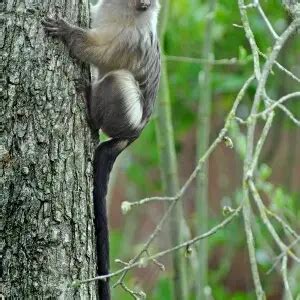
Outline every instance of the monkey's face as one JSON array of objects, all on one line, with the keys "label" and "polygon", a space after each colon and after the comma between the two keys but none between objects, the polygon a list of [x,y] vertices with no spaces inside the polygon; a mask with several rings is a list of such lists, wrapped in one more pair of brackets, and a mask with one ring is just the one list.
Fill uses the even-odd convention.
[{"label": "monkey's face", "polygon": [[151,5],[151,0],[135,0],[135,8],[139,11],[146,11]]}]

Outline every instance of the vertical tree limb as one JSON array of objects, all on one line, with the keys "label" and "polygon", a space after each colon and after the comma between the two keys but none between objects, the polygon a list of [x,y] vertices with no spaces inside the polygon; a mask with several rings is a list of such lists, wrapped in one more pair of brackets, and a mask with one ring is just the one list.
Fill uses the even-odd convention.
[{"label": "vertical tree limb", "polygon": [[[213,47],[214,42],[213,39],[214,14],[217,2],[216,0],[210,0],[208,3],[208,15],[205,22],[204,31],[204,41],[202,51],[202,57],[207,60],[207,62],[203,64],[203,70],[199,76],[200,97],[198,109],[197,134],[197,160],[205,153],[209,145],[211,111],[212,99],[212,69],[213,65],[209,62],[214,60]],[[203,168],[197,176],[196,187],[196,201],[198,234],[200,234],[207,231],[208,227],[208,163],[206,161]],[[197,300],[205,299],[204,289],[208,284],[208,240],[204,240],[199,243],[198,260],[198,269],[196,282],[197,294]]]},{"label": "vertical tree limb", "polygon": [[[169,90],[167,68],[164,58],[162,61],[162,68],[161,81],[158,100],[157,111],[157,122],[156,120],[157,136],[161,161],[161,169],[165,193],[170,196],[175,195],[178,190],[178,183],[177,162],[175,148],[174,136],[172,122]],[[182,300],[187,299],[185,265],[184,257],[181,252],[176,252],[172,254],[173,270],[173,299]],[[169,226],[172,245],[176,245],[182,242],[182,226],[183,222],[182,205],[181,203],[177,203],[172,212]],[[169,1],[163,1],[159,29],[159,35],[161,44],[162,54],[164,53],[164,38],[168,16],[169,6]]]}]

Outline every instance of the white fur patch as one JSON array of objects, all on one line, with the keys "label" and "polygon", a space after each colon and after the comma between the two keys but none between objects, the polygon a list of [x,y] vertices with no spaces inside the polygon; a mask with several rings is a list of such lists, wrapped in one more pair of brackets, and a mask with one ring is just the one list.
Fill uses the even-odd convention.
[{"label": "white fur patch", "polygon": [[124,98],[125,103],[125,108],[129,123],[135,128],[140,126],[141,121],[143,112],[141,103],[142,95],[139,87],[137,83],[132,74],[125,70],[120,70],[115,73],[118,73],[117,79],[118,81],[118,85]]}]

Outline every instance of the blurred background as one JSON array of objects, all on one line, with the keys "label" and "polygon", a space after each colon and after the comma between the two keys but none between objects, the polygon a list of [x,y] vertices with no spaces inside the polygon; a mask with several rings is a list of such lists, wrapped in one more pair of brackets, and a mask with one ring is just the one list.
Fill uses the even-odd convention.
[{"label": "blurred background", "polygon": [[[253,71],[253,66],[248,43],[243,28],[238,27],[241,23],[237,1],[218,0],[214,9],[213,25],[207,31],[207,21],[211,15],[210,1],[190,0],[177,0],[171,2],[169,6],[166,32],[163,41],[172,115],[172,121],[180,187],[184,183],[195,167],[197,159],[197,129],[202,124],[198,117],[202,96],[205,91],[201,82],[205,72],[205,64],[200,61],[186,58],[196,58],[211,57],[217,59],[235,59],[225,64],[216,64],[211,67],[211,111],[207,116],[209,125],[206,131],[210,142],[215,139],[219,131],[224,125],[224,121],[240,88]],[[122,201],[136,201],[142,198],[157,195],[165,195],[161,171],[162,164],[157,138],[157,111],[138,141],[134,143],[118,161],[111,183],[109,210],[111,234],[111,255],[113,271],[121,267],[112,260],[118,258],[125,261],[131,259],[147,239],[161,218],[166,205],[158,203],[148,204],[131,209],[127,215],[122,215],[121,206]],[[296,230],[300,230],[300,130],[281,111],[277,110],[274,124],[260,159],[257,177],[257,181],[265,203],[285,220]],[[208,239],[207,278],[206,299],[256,299],[254,291],[242,218],[236,218],[232,223]],[[245,128],[236,124],[230,128],[230,136],[234,143],[234,150],[223,145],[219,146],[210,158],[208,165],[208,228],[212,227],[224,218],[222,211],[224,206],[236,207],[241,200],[241,193],[243,165],[242,160],[245,150]],[[256,254],[263,285],[267,294],[267,299],[284,299],[283,286],[280,274],[276,268],[270,271],[279,252],[276,246],[258,216],[253,223],[256,246]],[[163,272],[154,264],[130,272],[126,282],[129,286],[142,289],[150,300],[173,299],[171,280],[173,275],[170,255],[160,260],[167,269]],[[182,200],[185,223],[183,237],[188,239],[198,234],[199,215],[197,211],[197,190],[195,182],[189,189]],[[299,90],[299,83],[291,79],[284,73],[274,69],[267,86],[269,95],[274,99],[293,91]],[[248,13],[253,31],[260,50],[267,54],[273,44],[273,40],[264,22],[255,9],[249,9]],[[300,77],[300,42],[299,35],[294,35],[280,54],[279,62]],[[193,247],[192,254],[186,257],[185,250],[179,252],[186,264],[189,299],[196,299],[198,280],[197,266],[202,252]],[[261,1],[266,14],[278,33],[282,33],[290,21],[290,17],[284,10],[279,0]],[[169,232],[167,226],[156,239],[151,248],[151,254],[171,246]],[[289,267],[292,288],[296,296],[300,291],[300,266],[290,262]],[[253,85],[238,110],[238,117],[247,118],[255,90]],[[300,118],[300,101],[290,101],[286,106]],[[133,299],[120,288],[113,290],[113,299]],[[207,55],[203,50],[208,38],[212,40],[213,48]],[[283,231],[282,227],[274,223],[280,235]],[[259,123],[258,132],[262,129],[263,123]]]}]

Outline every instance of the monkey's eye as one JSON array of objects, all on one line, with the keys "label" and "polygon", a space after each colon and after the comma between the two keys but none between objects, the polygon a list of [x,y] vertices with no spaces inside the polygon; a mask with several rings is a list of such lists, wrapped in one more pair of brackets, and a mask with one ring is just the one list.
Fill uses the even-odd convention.
[{"label": "monkey's eye", "polygon": [[136,0],[136,9],[139,11],[143,11],[147,10],[150,6],[151,4],[151,0]]}]

